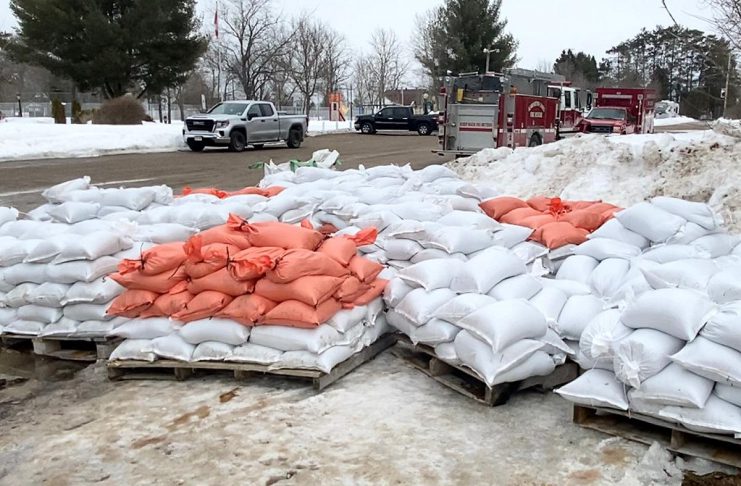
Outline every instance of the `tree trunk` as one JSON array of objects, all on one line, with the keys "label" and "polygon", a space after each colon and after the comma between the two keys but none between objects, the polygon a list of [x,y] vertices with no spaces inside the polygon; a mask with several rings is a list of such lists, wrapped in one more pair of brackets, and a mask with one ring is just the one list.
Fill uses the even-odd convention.
[{"label": "tree trunk", "polygon": [[167,124],[171,123],[171,117],[172,113],[171,106],[171,101],[170,88],[167,88],[167,92],[166,90],[167,96]]},{"label": "tree trunk", "polygon": [[162,123],[163,121],[162,102],[162,97],[160,94],[157,99],[158,99],[158,106],[159,122]]}]

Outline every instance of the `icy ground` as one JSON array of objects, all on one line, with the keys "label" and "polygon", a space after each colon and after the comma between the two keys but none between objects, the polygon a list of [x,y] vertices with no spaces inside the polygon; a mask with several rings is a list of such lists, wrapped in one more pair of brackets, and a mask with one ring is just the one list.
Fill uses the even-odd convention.
[{"label": "icy ground", "polygon": [[491,184],[504,193],[520,197],[528,197],[536,195],[559,196],[566,199],[601,200],[627,207],[652,196],[665,195],[707,202],[719,209],[730,227],[736,230],[741,229],[741,130],[738,122],[724,122],[716,125],[714,130],[674,134],[637,135],[607,137],[596,135],[579,136],[534,148],[519,148],[513,151],[507,148],[487,149],[469,157],[447,164],[466,180]]},{"label": "icy ground", "polygon": [[71,382],[43,383],[34,380],[0,391],[0,484],[248,484],[486,484],[509,485],[560,484],[681,484],[681,475],[667,453],[659,448],[648,453],[645,446],[578,427],[571,422],[571,406],[553,393],[524,392],[516,395],[507,405],[495,408],[485,407],[441,386],[387,351],[318,394],[302,382],[271,378],[237,382],[226,375],[213,375],[184,381],[140,381],[108,382],[102,367],[91,367],[77,374]]},{"label": "icy ground", "polygon": [[[182,122],[175,122],[171,124],[149,123],[133,126],[99,125],[88,124],[80,125],[54,125],[51,118],[27,119],[6,118],[0,125],[0,161],[84,157],[97,156],[110,154],[164,152],[183,150],[187,148],[182,139]],[[312,119],[309,124],[309,136],[352,131],[352,122],[332,122]]]}]

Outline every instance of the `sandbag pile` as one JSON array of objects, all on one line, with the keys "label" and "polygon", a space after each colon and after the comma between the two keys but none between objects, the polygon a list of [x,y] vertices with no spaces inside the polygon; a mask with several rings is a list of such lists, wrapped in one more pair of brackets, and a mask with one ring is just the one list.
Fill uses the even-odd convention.
[{"label": "sandbag pile", "polygon": [[529,274],[522,258],[509,249],[493,246],[480,252],[467,261],[451,258],[427,260],[402,269],[386,288],[384,297],[388,306],[387,319],[390,324],[409,337],[412,342],[433,346],[437,356],[445,362],[470,368],[490,386],[550,374],[558,364],[562,364],[571,350],[548,326],[546,315],[528,300],[543,290],[542,279]]},{"label": "sandbag pile", "polygon": [[599,201],[564,201],[559,198],[550,198],[540,196],[525,200],[513,197],[498,197],[486,200],[481,203],[481,208],[487,215],[501,223],[506,223],[531,228],[533,232],[529,239],[543,244],[550,249],[555,249],[566,245],[579,244],[584,242],[590,234],[612,218],[613,214],[621,209],[613,205]]},{"label": "sandbag pile", "polygon": [[[587,282],[598,296],[621,306],[600,312],[584,327],[579,343],[579,364],[590,371],[557,392],[578,403],[623,409],[680,423],[695,431],[741,434],[741,297],[741,239],[723,231],[717,217],[707,205],[661,197],[616,214],[616,220],[603,227],[613,237],[604,239],[598,252],[594,244],[599,236],[577,249],[578,256],[570,257],[563,264],[572,276],[577,267],[593,268]],[[599,268],[612,260],[612,276],[593,277]],[[610,292],[594,281],[612,282]]]},{"label": "sandbag pile", "polygon": [[[246,361],[280,367],[313,367],[325,370],[377,339],[385,330],[380,296],[387,282],[378,278],[383,266],[357,255],[357,239],[346,237],[327,238],[320,232],[300,226],[272,222],[252,224],[232,214],[228,224],[199,233],[184,244],[160,245],[144,253],[140,259],[123,261],[111,278],[128,289],[110,305],[109,314],[134,319],[111,334],[129,338],[110,359],[152,359],[156,357],[192,361],[208,359]],[[374,230],[368,230],[358,237],[372,243]],[[282,355],[293,351],[305,353]]]}]

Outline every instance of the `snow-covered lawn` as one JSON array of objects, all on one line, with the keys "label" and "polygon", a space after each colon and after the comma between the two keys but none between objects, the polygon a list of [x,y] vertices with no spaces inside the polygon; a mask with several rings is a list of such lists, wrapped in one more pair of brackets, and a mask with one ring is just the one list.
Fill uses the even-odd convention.
[{"label": "snow-covered lawn", "polygon": [[308,136],[313,136],[331,133],[351,132],[354,131],[353,121],[336,122],[324,120],[309,120]]},{"label": "snow-covered lawn", "polygon": [[691,117],[681,116],[671,118],[656,118],[654,121],[654,126],[659,127],[678,125],[695,122],[699,121]]}]

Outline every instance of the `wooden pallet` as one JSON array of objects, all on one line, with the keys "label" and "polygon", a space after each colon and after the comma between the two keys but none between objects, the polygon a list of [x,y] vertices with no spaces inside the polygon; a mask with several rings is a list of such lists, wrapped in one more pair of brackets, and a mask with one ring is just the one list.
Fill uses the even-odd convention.
[{"label": "wooden pallet", "polygon": [[298,378],[312,381],[315,390],[322,390],[360,366],[376,357],[380,353],[394,344],[397,339],[392,335],[387,335],[382,337],[377,341],[336,366],[328,374],[318,370],[298,369],[271,369],[266,365],[246,363],[209,361],[197,362],[185,362],[170,360],[159,360],[151,362],[115,360],[108,363],[108,377],[112,380],[150,379],[184,380],[196,373],[204,371],[227,371],[233,373],[235,379],[244,379],[256,374],[263,374]]},{"label": "wooden pallet", "polygon": [[729,435],[703,433],[690,430],[679,424],[675,424],[653,417],[611,409],[574,405],[573,412],[573,421],[580,426],[648,445],[658,442],[668,450],[676,454],[699,458],[734,467],[741,468],[741,440]]},{"label": "wooden pallet", "polygon": [[490,387],[477,375],[470,369],[445,362],[439,359],[436,355],[433,348],[425,345],[411,343],[406,336],[398,337],[398,344],[394,350],[394,354],[401,358],[439,383],[481,403],[491,407],[506,404],[512,394],[520,390],[531,388],[537,388],[548,390],[577,378],[578,366],[574,363],[569,362],[557,367],[550,375],[529,378],[518,382],[498,384]]},{"label": "wooden pallet", "polygon": [[96,337],[73,337],[55,336],[43,337],[14,334],[3,334],[2,339],[3,344],[10,347],[31,343],[33,353],[37,355],[52,357],[59,359],[66,360],[92,362],[109,358],[112,352],[123,339],[118,338]]}]

